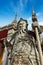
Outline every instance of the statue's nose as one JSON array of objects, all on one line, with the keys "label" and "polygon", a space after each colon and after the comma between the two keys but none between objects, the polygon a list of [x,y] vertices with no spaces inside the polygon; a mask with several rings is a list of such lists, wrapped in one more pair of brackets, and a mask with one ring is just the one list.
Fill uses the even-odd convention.
[{"label": "statue's nose", "polygon": [[22,26],[23,25],[18,26],[21,28]]}]

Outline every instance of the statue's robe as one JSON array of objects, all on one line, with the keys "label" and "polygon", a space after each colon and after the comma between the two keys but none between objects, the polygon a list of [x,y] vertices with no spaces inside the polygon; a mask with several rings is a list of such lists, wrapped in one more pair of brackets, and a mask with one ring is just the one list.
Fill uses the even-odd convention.
[{"label": "statue's robe", "polygon": [[[15,33],[12,37],[12,40],[10,42],[12,45],[11,58],[10,61],[11,59],[11,65],[40,65],[39,60],[40,62],[39,57],[39,55],[35,45],[35,38],[36,40],[34,33],[30,31],[25,33],[24,32],[22,33],[17,33],[19,32]],[[12,44],[12,43],[13,43],[14,44]]]},{"label": "statue's robe", "polygon": [[[42,38],[43,36],[43,26],[40,25],[41,30],[42,34]],[[42,39],[41,45],[42,51],[43,53],[43,37]]]}]

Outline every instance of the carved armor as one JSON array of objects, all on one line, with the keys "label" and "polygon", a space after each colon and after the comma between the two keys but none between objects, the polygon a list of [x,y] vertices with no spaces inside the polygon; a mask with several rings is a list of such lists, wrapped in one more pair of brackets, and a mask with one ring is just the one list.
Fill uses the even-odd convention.
[{"label": "carved armor", "polygon": [[10,59],[9,57],[11,65],[39,65],[39,57],[38,52],[35,46],[35,41],[34,36],[31,35],[31,32],[28,32],[27,27],[27,21],[23,19],[19,19],[21,20],[18,22],[18,31],[14,34],[13,34],[12,38],[9,43],[11,44],[11,51],[9,55],[10,55]]}]

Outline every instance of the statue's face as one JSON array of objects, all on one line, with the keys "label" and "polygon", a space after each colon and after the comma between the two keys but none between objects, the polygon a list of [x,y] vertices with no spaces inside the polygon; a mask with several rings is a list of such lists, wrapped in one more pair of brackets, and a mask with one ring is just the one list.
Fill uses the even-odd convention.
[{"label": "statue's face", "polygon": [[27,23],[24,21],[20,21],[19,25],[18,26],[19,30],[23,30],[27,28],[26,27]]}]

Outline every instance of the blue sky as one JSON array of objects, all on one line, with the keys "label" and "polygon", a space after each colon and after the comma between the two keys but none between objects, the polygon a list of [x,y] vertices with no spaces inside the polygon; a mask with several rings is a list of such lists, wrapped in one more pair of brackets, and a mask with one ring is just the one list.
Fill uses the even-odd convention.
[{"label": "blue sky", "polygon": [[31,19],[32,15],[32,5],[34,7],[38,20],[40,25],[43,25],[43,0],[0,0],[0,26],[3,26],[11,23],[14,19],[16,13],[17,11],[18,15],[17,19],[18,21],[21,17],[28,20],[29,26],[31,25],[32,21]]}]

